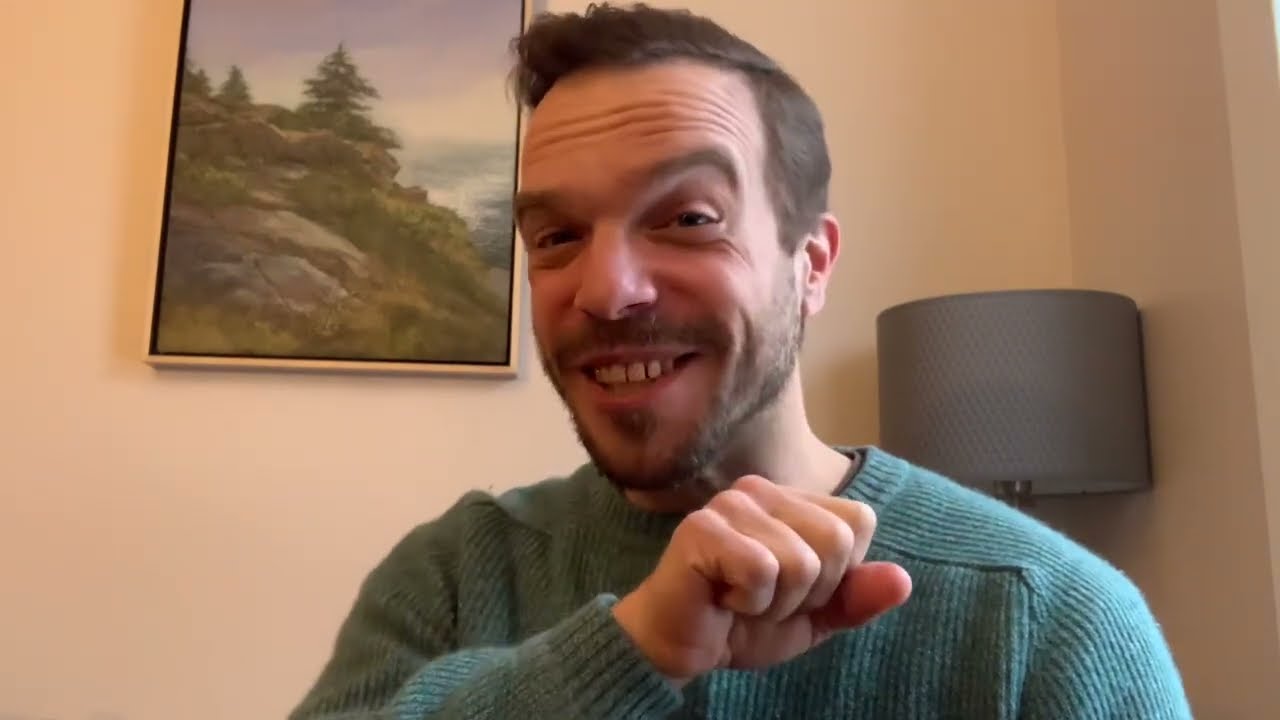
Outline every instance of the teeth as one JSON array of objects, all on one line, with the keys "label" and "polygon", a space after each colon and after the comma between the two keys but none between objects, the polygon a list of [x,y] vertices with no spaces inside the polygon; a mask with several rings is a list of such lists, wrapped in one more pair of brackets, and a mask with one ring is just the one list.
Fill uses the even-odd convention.
[{"label": "teeth", "polygon": [[674,365],[674,359],[669,358],[662,360],[652,360],[645,362],[638,361],[626,364],[619,363],[611,365],[594,368],[594,377],[598,382],[608,385],[643,382],[655,379],[672,370]]}]

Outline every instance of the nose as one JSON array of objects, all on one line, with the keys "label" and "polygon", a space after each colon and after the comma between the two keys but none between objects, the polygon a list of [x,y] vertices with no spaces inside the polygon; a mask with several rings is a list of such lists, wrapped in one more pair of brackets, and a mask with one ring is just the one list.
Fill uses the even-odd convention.
[{"label": "nose", "polygon": [[580,283],[574,302],[576,309],[603,320],[616,320],[647,309],[656,301],[657,291],[642,254],[629,237],[624,232],[596,229],[581,258]]}]

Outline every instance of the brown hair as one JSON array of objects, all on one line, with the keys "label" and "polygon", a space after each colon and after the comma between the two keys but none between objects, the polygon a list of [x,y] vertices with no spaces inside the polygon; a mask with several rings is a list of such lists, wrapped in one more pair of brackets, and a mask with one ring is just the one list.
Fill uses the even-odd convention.
[{"label": "brown hair", "polygon": [[624,8],[605,3],[592,3],[583,14],[539,14],[511,45],[517,59],[512,78],[517,100],[534,109],[557,81],[577,71],[606,66],[633,66],[683,58],[742,73],[751,89],[764,126],[768,189],[777,215],[782,245],[788,252],[796,250],[800,237],[814,228],[820,214],[826,211],[831,168],[821,116],[813,100],[777,63],[755,47],[710,20],[683,10],[656,9],[640,3]]}]

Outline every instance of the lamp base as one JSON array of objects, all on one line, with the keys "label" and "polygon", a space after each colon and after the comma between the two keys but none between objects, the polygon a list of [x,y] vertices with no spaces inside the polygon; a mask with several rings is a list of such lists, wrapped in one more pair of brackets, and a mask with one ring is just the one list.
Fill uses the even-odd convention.
[{"label": "lamp base", "polygon": [[999,481],[994,484],[994,496],[1016,508],[1026,508],[1034,506],[1034,498],[1032,490],[1032,482],[1021,480],[1017,481]]}]

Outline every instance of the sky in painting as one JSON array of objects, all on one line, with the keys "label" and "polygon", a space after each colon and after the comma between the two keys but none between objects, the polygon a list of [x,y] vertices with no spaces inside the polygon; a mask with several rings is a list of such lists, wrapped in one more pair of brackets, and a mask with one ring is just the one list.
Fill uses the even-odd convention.
[{"label": "sky in painting", "polygon": [[365,77],[377,88],[383,98],[372,102],[375,122],[392,128],[409,143],[460,142],[513,142],[515,135],[515,107],[505,86],[510,65],[509,40],[519,33],[523,12],[521,0],[191,0],[187,55],[208,73],[216,88],[232,63],[242,67],[256,101],[294,107],[302,98],[303,80],[311,75],[321,59],[342,41]]}]

